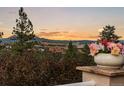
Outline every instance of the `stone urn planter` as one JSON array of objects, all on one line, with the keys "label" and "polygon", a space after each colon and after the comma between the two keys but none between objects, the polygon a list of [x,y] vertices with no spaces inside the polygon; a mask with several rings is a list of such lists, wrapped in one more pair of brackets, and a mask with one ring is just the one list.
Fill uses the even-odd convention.
[{"label": "stone urn planter", "polygon": [[118,69],[122,67],[124,63],[124,56],[120,55],[116,56],[111,54],[104,53],[100,53],[94,56],[94,60],[98,67],[105,69]]}]

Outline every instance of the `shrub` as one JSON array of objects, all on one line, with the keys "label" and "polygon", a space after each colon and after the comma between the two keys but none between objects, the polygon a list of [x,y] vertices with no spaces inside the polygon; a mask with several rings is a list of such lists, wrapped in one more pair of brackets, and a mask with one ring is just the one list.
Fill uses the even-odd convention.
[{"label": "shrub", "polygon": [[[82,78],[82,76],[81,72],[76,70],[76,66],[81,65],[93,65],[92,62],[93,62],[92,57],[90,60],[89,57],[85,52],[87,51],[85,49],[84,54],[83,53],[79,53],[75,47],[73,47],[73,48],[66,51],[66,54],[62,55],[64,54],[57,53],[57,54],[46,51],[43,52],[31,50],[30,51],[26,50],[21,53],[22,54],[14,53],[13,54],[13,50],[8,50],[4,49],[0,51],[0,85],[40,85],[55,85],[68,83],[81,82]],[[88,61],[92,61],[91,63]]]}]

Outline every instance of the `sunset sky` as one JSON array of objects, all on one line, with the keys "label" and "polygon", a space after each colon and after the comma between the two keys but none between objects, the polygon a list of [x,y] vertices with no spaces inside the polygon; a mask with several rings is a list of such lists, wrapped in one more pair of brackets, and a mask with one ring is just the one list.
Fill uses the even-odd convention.
[{"label": "sunset sky", "polygon": [[[124,8],[90,8],[78,7],[58,8],[57,7],[55,8],[51,7],[47,8],[40,7],[34,8],[25,7],[24,10],[27,14],[29,18],[32,22],[34,26],[34,30],[36,35],[40,37],[45,38],[57,40],[95,40],[97,37],[99,33],[99,30],[104,26],[109,24],[110,25],[114,25],[116,28],[116,33],[119,35],[123,36],[122,40],[123,38],[124,40]],[[0,11],[0,32],[4,32],[4,36],[2,37],[8,37],[12,35],[12,30],[16,23],[15,22],[16,18],[18,18],[18,12],[19,8],[15,7],[11,8],[2,8],[1,6]]]}]

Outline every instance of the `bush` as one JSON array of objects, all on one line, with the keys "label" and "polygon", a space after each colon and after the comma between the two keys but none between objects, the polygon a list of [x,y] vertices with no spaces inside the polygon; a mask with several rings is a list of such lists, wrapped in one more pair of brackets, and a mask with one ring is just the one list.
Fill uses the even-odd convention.
[{"label": "bush", "polygon": [[58,77],[61,73],[61,68],[57,62],[53,62],[52,60],[46,59],[43,56],[41,59],[37,59],[36,55],[41,55],[42,57],[42,53],[37,52],[33,51],[26,51],[22,53],[24,54],[19,55],[15,55],[10,51],[5,51],[7,50],[3,51],[2,52],[0,55],[0,85],[54,85],[58,84],[57,82],[59,78]]},{"label": "bush", "polygon": [[[76,66],[81,65],[93,65],[92,62],[93,62],[92,57],[90,60],[88,55],[84,55],[85,53],[84,54],[80,53],[75,49],[67,50],[66,54],[54,53],[53,53],[46,51],[43,52],[31,50],[29,51],[26,50],[21,53],[22,54],[15,53],[11,50],[8,50],[4,49],[0,51],[0,85],[38,85],[56,85],[68,83],[81,82],[82,78],[82,76],[81,72],[76,70]],[[91,63],[88,61],[92,61]],[[86,60],[87,62],[84,61]],[[72,53],[73,52],[75,53]]]}]

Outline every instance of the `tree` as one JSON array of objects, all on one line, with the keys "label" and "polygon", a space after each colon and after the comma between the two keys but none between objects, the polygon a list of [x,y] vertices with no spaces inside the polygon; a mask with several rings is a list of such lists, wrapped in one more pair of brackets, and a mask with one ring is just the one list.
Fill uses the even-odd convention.
[{"label": "tree", "polygon": [[[1,39],[4,34],[3,32],[0,32],[0,37]],[[0,39],[0,44],[2,42]]]},{"label": "tree", "polygon": [[86,66],[86,65],[90,66],[88,65],[96,65],[92,56],[90,55],[88,54],[90,54],[90,50],[88,44],[85,44],[83,48],[82,49],[82,54],[80,60],[81,58],[82,64],[82,65]]},{"label": "tree", "polygon": [[[1,39],[4,34],[3,32],[0,32],[0,37]],[[0,50],[4,48],[4,46],[0,44],[0,48]],[[0,42],[1,44],[2,40],[0,40]]]},{"label": "tree", "polygon": [[113,26],[108,25],[104,27],[103,28],[102,32],[100,32],[99,38],[100,36],[100,40],[105,40],[117,42],[120,37],[121,36],[116,35],[115,32],[115,27]]},{"label": "tree", "polygon": [[80,82],[81,80],[81,73],[80,72],[76,70],[76,66],[78,65],[79,61],[79,53],[76,47],[76,46],[73,45],[71,40],[68,45],[68,48],[65,53],[61,59],[59,63],[61,66],[61,70],[62,68],[61,72],[62,72],[60,76],[61,80],[61,82],[65,82],[68,83],[72,81],[75,82]]},{"label": "tree", "polygon": [[72,44],[72,41],[70,41],[68,45],[68,50],[66,52],[65,56],[68,58],[72,58],[72,59],[76,57],[77,51],[76,47]]},{"label": "tree", "polygon": [[30,41],[34,38],[35,34],[34,36],[33,25],[29,18],[28,18],[26,13],[25,13],[23,8],[21,7],[19,10],[19,19],[16,19],[16,25],[17,26],[13,27],[13,31],[12,34],[16,35],[17,41],[18,41],[16,45],[18,45],[16,47],[21,51],[27,48],[30,48],[32,46],[28,43],[32,43],[28,41]]},{"label": "tree", "polygon": [[1,39],[4,34],[3,32],[0,32],[0,37]]}]

